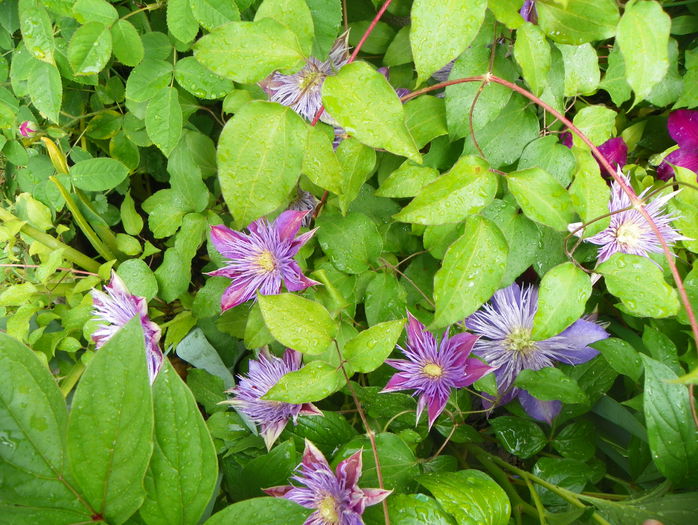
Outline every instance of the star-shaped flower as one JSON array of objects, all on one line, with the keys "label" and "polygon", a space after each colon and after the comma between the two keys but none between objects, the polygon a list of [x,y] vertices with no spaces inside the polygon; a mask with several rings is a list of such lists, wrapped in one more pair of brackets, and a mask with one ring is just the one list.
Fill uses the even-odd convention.
[{"label": "star-shaped flower", "polygon": [[658,177],[663,180],[668,180],[675,174],[670,164],[686,168],[694,172],[698,173],[698,110],[691,110],[681,109],[671,113],[668,120],[668,128],[670,136],[677,142],[680,148],[668,154],[658,169]]},{"label": "star-shaped flower", "polygon": [[479,337],[466,333],[461,333],[449,338],[447,329],[439,346],[434,336],[427,328],[408,312],[407,344],[405,348],[400,348],[408,360],[387,360],[386,363],[400,371],[390,379],[383,392],[390,392],[413,389],[415,395],[419,395],[416,416],[418,422],[425,406],[428,406],[428,423],[430,428],[445,407],[452,389],[456,389],[471,385],[492,369],[477,359],[467,357]]},{"label": "star-shaped flower", "polygon": [[248,226],[249,234],[232,230],[222,225],[212,226],[211,231],[211,239],[215,247],[228,261],[228,265],[207,275],[222,276],[234,280],[223,294],[221,304],[223,310],[230,309],[255,297],[257,292],[263,295],[271,295],[279,293],[283,282],[289,292],[297,292],[319,283],[306,277],[302,272],[297,262],[293,258],[301,247],[314,235],[315,229],[295,237],[308,212],[289,210],[280,214],[271,225],[263,218],[256,220]]},{"label": "star-shaped flower", "polygon": [[302,463],[298,466],[295,477],[290,478],[304,486],[297,486],[292,485],[272,487],[264,490],[268,494],[275,497],[282,497],[299,504],[306,508],[314,509],[303,525],[360,525],[364,523],[361,517],[366,507],[374,505],[384,500],[393,491],[378,489],[360,489],[358,483],[362,469],[362,451],[357,452],[339,463],[333,473],[324,455],[306,438]]}]

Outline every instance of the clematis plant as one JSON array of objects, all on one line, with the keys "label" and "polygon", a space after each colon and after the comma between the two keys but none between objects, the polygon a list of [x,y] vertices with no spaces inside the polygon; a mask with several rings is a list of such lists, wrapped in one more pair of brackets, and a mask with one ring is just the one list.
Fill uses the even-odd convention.
[{"label": "clematis plant", "polygon": [[[599,152],[603,155],[610,165],[618,169],[624,168],[627,163],[627,157],[628,149],[627,145],[622,137],[614,137],[606,141],[598,147]],[[573,145],[573,135],[569,132],[561,133],[562,144],[571,149]],[[599,162],[597,158],[596,160],[602,173],[611,178],[611,174]]]},{"label": "clematis plant", "polygon": [[271,487],[263,491],[272,496],[285,498],[313,511],[303,525],[359,525],[364,523],[361,517],[366,507],[379,503],[389,496],[392,491],[374,488],[362,489],[357,486],[362,470],[362,451],[360,450],[338,464],[333,473],[324,455],[306,438],[302,461],[291,479],[303,485],[298,487],[292,485]]},{"label": "clematis plant", "polygon": [[608,337],[606,330],[594,321],[579,319],[561,333],[545,340],[535,341],[531,338],[534,317],[537,310],[538,289],[534,286],[513,284],[496,292],[488,303],[466,319],[466,326],[473,332],[481,337],[475,344],[473,351],[493,368],[497,383],[498,397],[484,404],[489,408],[508,403],[517,397],[526,412],[533,418],[550,423],[561,409],[560,401],[544,401],[537,399],[526,391],[514,386],[514,380],[523,369],[537,370],[551,366],[558,362],[574,365],[586,362],[598,355],[598,351],[590,347],[590,344]]},{"label": "clematis plant", "polygon": [[28,138],[33,137],[38,130],[38,129],[35,123],[31,121],[23,121],[19,126],[18,131],[23,137]]},{"label": "clematis plant", "polygon": [[240,380],[238,385],[226,391],[235,397],[223,402],[237,408],[259,426],[267,449],[270,449],[287,424],[289,420],[295,421],[299,415],[321,416],[322,412],[311,403],[295,404],[261,399],[285,374],[299,369],[301,365],[302,355],[294,350],[288,348],[281,359],[264,350],[260,352],[258,359],[249,361],[249,371],[247,376],[238,376]]},{"label": "clematis plant", "polygon": [[671,164],[683,167],[698,173],[698,110],[689,110],[681,109],[671,113],[668,120],[668,130],[671,137],[675,140],[680,148],[668,154],[657,170],[659,178],[663,180],[669,180],[674,174]]},{"label": "clematis plant", "polygon": [[469,386],[493,369],[477,359],[468,357],[478,337],[471,334],[461,333],[449,338],[447,330],[444,334],[441,343],[437,343],[435,336],[420,322],[408,312],[407,343],[405,348],[400,348],[407,360],[388,359],[386,363],[400,371],[391,378],[382,392],[392,392],[402,390],[414,390],[414,395],[419,395],[416,416],[418,422],[425,406],[428,412],[428,424],[430,428],[444,409],[452,390]]},{"label": "clematis plant", "polygon": [[230,309],[255,297],[256,293],[270,295],[279,293],[283,282],[288,290],[292,292],[300,291],[319,283],[306,277],[302,272],[297,262],[293,258],[301,247],[314,235],[315,229],[296,237],[296,235],[309,211],[288,210],[280,214],[272,224],[263,218],[256,220],[248,226],[249,234],[232,230],[222,225],[212,226],[211,231],[211,240],[220,254],[228,260],[228,265],[207,274],[214,276],[222,276],[234,280],[221,297],[221,306],[223,310]]}]

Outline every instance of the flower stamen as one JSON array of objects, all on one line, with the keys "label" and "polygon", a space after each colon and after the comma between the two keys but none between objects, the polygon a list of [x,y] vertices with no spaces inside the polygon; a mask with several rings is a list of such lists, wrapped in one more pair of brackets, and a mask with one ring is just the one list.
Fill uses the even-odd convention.
[{"label": "flower stamen", "polygon": [[442,367],[435,363],[428,363],[423,367],[422,371],[428,378],[432,379],[436,379],[441,377],[444,372]]},{"label": "flower stamen", "polygon": [[256,257],[256,262],[259,268],[263,270],[264,273],[272,273],[276,268],[276,261],[274,255],[268,250],[264,250]]}]

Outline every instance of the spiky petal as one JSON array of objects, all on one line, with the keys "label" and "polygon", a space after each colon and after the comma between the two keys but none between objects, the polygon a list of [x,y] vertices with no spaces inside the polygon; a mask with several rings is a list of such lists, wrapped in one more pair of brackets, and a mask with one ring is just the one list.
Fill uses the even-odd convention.
[{"label": "spiky petal", "polygon": [[538,18],[535,0],[525,0],[523,5],[519,12],[522,17],[525,21],[537,24]]},{"label": "spiky petal", "polygon": [[690,110],[682,109],[671,113],[668,120],[668,127],[669,133],[678,145],[679,149],[672,152],[666,157],[658,169],[658,176],[663,180],[668,180],[675,174],[670,164],[676,165],[698,173],[698,110]]},{"label": "spiky petal", "polygon": [[387,360],[386,363],[400,371],[391,378],[382,392],[392,392],[402,390],[414,390],[414,396],[419,395],[416,417],[418,422],[425,405],[428,411],[428,424],[430,428],[445,407],[452,389],[462,388],[470,385],[492,370],[478,359],[468,357],[473,346],[478,338],[468,333],[461,333],[449,338],[447,329],[439,346],[433,334],[421,323],[408,312],[407,346],[400,349],[407,358],[406,360]]},{"label": "spiky petal", "polygon": [[147,313],[147,303],[145,298],[130,294],[125,284],[117,274],[112,271],[110,284],[104,286],[105,292],[92,289],[91,294],[94,306],[93,315],[102,322],[91,336],[97,349],[101,348],[118,330],[136,316],[140,319],[144,335],[148,372],[151,384],[157,375],[163,360],[163,355],[158,345],[161,334],[160,326],[149,320]]},{"label": "spiky petal", "polygon": [[466,326],[481,337],[475,344],[473,352],[493,367],[499,396],[486,404],[488,408],[507,403],[517,396],[528,414],[535,419],[551,422],[562,406],[559,401],[540,401],[525,391],[513,386],[517,376],[524,369],[537,370],[551,366],[558,362],[575,365],[587,362],[599,353],[588,344],[609,337],[600,325],[588,320],[580,319],[556,336],[540,341],[533,341],[530,336],[536,311],[538,291],[533,285],[523,286],[514,283],[508,287],[496,292],[488,303],[466,319]]},{"label": "spiky petal", "polygon": [[298,187],[296,199],[289,204],[288,209],[308,213],[304,218],[302,222],[302,227],[309,227],[313,218],[312,214],[316,208],[319,202],[312,193],[302,190]]},{"label": "spiky petal", "polygon": [[29,138],[34,136],[38,130],[38,129],[35,123],[31,121],[23,121],[19,126],[18,130],[20,134],[24,137]]},{"label": "spiky petal", "polygon": [[338,464],[333,473],[323,454],[306,438],[304,452],[301,464],[296,468],[296,473],[291,479],[302,486],[290,485],[273,487],[263,490],[268,494],[275,497],[283,497],[313,511],[303,525],[359,525],[364,523],[361,517],[366,507],[379,503],[389,496],[392,491],[379,489],[360,489],[358,483],[362,469],[362,451],[360,450]]},{"label": "spiky petal", "polygon": [[233,406],[246,415],[260,427],[260,432],[269,450],[287,424],[290,419],[295,423],[298,415],[323,415],[312,403],[297,404],[265,400],[261,398],[286,374],[297,370],[301,367],[302,354],[294,350],[288,348],[281,359],[271,354],[266,350],[261,351],[257,360],[250,360],[248,376],[238,376],[239,380],[238,384],[227,391],[235,397],[224,402]]},{"label": "spiky petal", "polygon": [[293,258],[301,247],[314,235],[315,229],[295,237],[309,211],[299,211],[289,210],[280,214],[272,224],[262,217],[248,226],[249,234],[232,230],[222,225],[212,226],[211,231],[211,239],[214,246],[227,261],[227,265],[208,274],[214,276],[222,276],[234,280],[224,293],[221,300],[222,310],[230,309],[255,297],[257,292],[263,295],[279,294],[283,281],[288,291],[295,292],[320,283],[305,277],[297,262]]}]

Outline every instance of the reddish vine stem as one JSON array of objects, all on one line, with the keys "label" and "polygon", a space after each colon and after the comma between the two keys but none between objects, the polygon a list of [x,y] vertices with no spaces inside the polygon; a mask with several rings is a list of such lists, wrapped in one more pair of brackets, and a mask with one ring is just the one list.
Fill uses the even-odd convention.
[{"label": "reddish vine stem", "polygon": [[525,89],[513,83],[488,73],[488,74],[451,80],[433,85],[411,93],[400,98],[404,102],[425,93],[452,85],[469,82],[493,82],[504,86],[520,94],[538,105],[551,114],[584,142],[590,149],[602,167],[608,171],[621,188],[628,196],[634,208],[638,210],[646,221],[661,244],[668,265],[677,287],[681,301],[685,308],[694,339],[696,342],[698,351],[698,323],[690,302],[683,282],[680,276],[672,254],[663,236],[631,186],[623,180],[590,139],[568,119],[554,108]]}]

